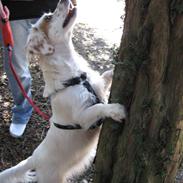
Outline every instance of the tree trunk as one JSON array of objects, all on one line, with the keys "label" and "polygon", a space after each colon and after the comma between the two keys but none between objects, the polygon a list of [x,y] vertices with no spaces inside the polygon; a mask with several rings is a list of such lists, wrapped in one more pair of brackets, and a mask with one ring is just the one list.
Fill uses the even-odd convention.
[{"label": "tree trunk", "polygon": [[96,164],[96,171],[94,181],[96,183],[173,183],[175,178],[176,172],[183,157],[183,0],[126,0],[126,13],[123,33],[118,60],[116,64],[110,100],[110,102],[118,102],[126,105],[128,116],[126,122],[122,125],[110,120],[106,120],[102,130],[101,136],[97,153]]}]

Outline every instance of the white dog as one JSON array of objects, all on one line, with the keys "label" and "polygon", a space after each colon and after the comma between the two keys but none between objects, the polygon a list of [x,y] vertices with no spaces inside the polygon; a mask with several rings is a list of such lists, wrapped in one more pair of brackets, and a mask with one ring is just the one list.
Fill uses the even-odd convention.
[{"label": "white dog", "polygon": [[96,148],[100,131],[101,119],[106,117],[110,117],[119,122],[125,118],[124,106],[117,104],[107,104],[107,91],[111,83],[112,75],[111,71],[106,72],[101,76],[90,68],[82,58],[76,54],[72,44],[71,38],[73,26],[76,18],[76,9],[69,0],[60,0],[55,11],[52,13],[44,14],[32,28],[27,43],[27,51],[30,59],[33,55],[38,55],[40,59],[39,63],[42,70],[45,82],[44,97],[51,97],[52,115],[50,120],[51,126],[46,137],[40,145],[36,148],[31,157],[23,161],[17,165],[0,173],[0,183],[14,183],[23,181],[28,182],[25,175],[28,174],[28,179],[31,179],[31,170],[35,170],[36,174],[37,183],[65,183],[68,176],[76,172],[80,172],[84,167],[90,163],[93,157],[92,153]]}]

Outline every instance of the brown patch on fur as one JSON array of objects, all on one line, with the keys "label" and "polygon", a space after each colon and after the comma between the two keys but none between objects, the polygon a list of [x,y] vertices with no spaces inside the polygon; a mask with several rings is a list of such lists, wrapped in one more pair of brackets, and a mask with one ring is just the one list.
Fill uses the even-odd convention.
[{"label": "brown patch on fur", "polygon": [[53,50],[51,49],[53,48],[49,48],[49,51]]},{"label": "brown patch on fur", "polygon": [[31,50],[30,49],[29,54],[33,54],[35,53]]},{"label": "brown patch on fur", "polygon": [[39,45],[37,45],[33,47],[34,50],[38,52],[40,52],[40,48]]},{"label": "brown patch on fur", "polygon": [[34,32],[35,31],[38,31],[38,28],[37,27],[33,27]]},{"label": "brown patch on fur", "polygon": [[51,22],[47,21],[46,20],[45,18],[40,25],[39,27],[41,31],[45,33],[46,36],[48,36],[48,32],[49,24]]},{"label": "brown patch on fur", "polygon": [[77,1],[75,0],[71,0],[74,6],[77,6]]},{"label": "brown patch on fur", "polygon": [[33,47],[34,50],[38,52],[40,52],[40,49],[45,47],[43,46],[44,42],[42,41],[41,40],[38,44]]}]

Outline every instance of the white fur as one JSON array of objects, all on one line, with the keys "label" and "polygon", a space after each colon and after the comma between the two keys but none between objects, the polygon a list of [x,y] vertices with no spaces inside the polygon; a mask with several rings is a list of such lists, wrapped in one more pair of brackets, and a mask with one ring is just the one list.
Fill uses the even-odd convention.
[{"label": "white fur", "polygon": [[[120,122],[125,116],[124,107],[119,104],[107,104],[107,91],[111,83],[112,75],[112,71],[108,71],[101,75],[89,68],[87,64],[74,50],[71,39],[72,29],[76,16],[75,12],[67,25],[64,29],[62,26],[69,9],[69,0],[63,0],[59,2],[54,13],[50,13],[49,16],[52,16],[51,20],[45,25],[45,18],[48,14],[43,15],[37,23],[33,27],[28,38],[27,45],[26,44],[29,59],[36,54],[40,57],[40,66],[43,72],[45,82],[44,97],[51,96],[52,116],[50,120],[51,126],[46,137],[40,145],[36,148],[31,157],[15,166],[0,173],[0,183],[15,183],[21,180],[27,182],[35,177],[34,173],[29,172],[33,169],[36,170],[36,177],[39,183],[64,183],[67,177],[75,171],[80,172],[93,159],[93,155],[97,145],[100,129],[98,128],[91,130],[87,129],[99,119],[107,117],[110,117]],[[90,106],[94,96],[81,84],[64,88],[63,82],[74,77],[80,76],[82,72],[87,72],[87,78],[97,95],[104,103],[100,103]],[[53,124],[53,122],[65,125],[80,124],[83,129],[79,130],[63,130],[56,128]]]}]

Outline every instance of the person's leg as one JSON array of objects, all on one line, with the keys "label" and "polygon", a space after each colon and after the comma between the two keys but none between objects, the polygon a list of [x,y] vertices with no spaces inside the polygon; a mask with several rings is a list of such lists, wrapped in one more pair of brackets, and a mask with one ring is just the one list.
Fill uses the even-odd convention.
[{"label": "person's leg", "polygon": [[[16,72],[24,87],[29,97],[31,97],[31,78],[28,66],[29,63],[26,59],[25,52],[25,46],[30,26],[30,20],[19,20],[17,21],[12,21],[11,24],[15,44],[13,50],[13,56],[12,61],[14,66],[16,70]],[[18,137],[22,135],[29,120],[31,116],[32,112],[32,106],[28,103],[27,99],[24,98],[18,85],[10,69],[10,67],[8,63],[7,51],[5,51],[4,67],[7,75],[8,76],[9,84],[13,97],[15,106],[12,109],[12,122],[10,126],[10,132],[12,136]]]}]

